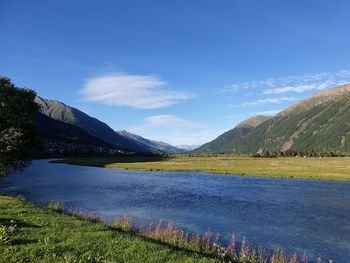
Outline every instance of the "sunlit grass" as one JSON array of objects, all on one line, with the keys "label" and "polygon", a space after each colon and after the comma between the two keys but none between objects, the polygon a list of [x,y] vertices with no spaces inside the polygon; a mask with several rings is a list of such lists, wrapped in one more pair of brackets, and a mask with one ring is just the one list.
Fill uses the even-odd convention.
[{"label": "sunlit grass", "polygon": [[[274,252],[251,248],[245,241],[237,242],[234,233],[229,243],[223,246],[219,234],[215,235],[209,230],[201,236],[187,232],[178,227],[171,221],[166,224],[151,224],[145,227],[134,225],[129,217],[116,218],[114,222],[110,223],[92,213],[87,213],[80,210],[63,210],[63,204],[59,202],[53,202],[49,204],[47,209],[40,208],[15,198],[0,196],[0,262],[147,262],[229,262],[236,263],[240,262],[253,263],[296,263],[309,261],[306,257],[302,258],[295,254],[287,255],[280,250]],[[319,257],[318,262],[324,262]]]},{"label": "sunlit grass", "polygon": [[113,229],[109,226],[89,220],[83,220],[74,216],[70,216],[59,213],[52,209],[43,209],[17,199],[3,196],[0,196],[0,263],[25,262],[99,262],[193,262],[221,262],[218,260],[209,258],[201,254],[196,253],[174,248],[121,230]]},{"label": "sunlit grass", "polygon": [[271,177],[298,178],[350,181],[350,157],[322,158],[298,158],[294,157],[286,158],[254,158],[247,156],[237,156],[219,155],[215,157],[191,156],[179,155],[161,158],[157,157],[153,158],[151,157],[128,157],[70,158],[61,162],[66,162],[70,164],[95,166],[100,167],[143,170],[158,171],[200,171],[212,173],[217,173],[243,175],[249,175]]}]

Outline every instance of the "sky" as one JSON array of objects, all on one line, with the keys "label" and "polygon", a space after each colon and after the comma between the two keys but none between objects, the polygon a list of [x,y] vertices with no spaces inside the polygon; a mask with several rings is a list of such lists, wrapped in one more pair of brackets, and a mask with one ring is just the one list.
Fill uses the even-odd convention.
[{"label": "sky", "polygon": [[350,1],[300,0],[175,0],[130,0],[98,1],[38,0],[32,1],[0,0],[0,75],[9,77],[17,86],[34,89],[40,97],[61,101],[105,122],[115,130],[126,130],[151,139],[164,141],[176,145],[184,144],[197,145],[210,141],[248,117],[260,114],[273,115],[295,102],[316,92],[350,82]]}]

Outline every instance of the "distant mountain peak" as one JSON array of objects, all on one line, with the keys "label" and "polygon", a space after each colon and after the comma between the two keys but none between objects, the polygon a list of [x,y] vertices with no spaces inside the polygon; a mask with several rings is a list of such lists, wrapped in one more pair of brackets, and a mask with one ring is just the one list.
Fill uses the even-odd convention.
[{"label": "distant mountain peak", "polygon": [[147,139],[139,135],[134,134],[126,130],[120,130],[118,131],[114,131],[119,135],[125,137],[126,139],[130,139],[136,142],[144,147],[146,147],[151,151],[155,153],[180,153],[184,152],[183,150],[164,142]]},{"label": "distant mountain peak", "polygon": [[191,151],[196,149],[200,147],[202,145],[188,145],[185,144],[181,145],[176,145],[177,148],[182,149],[186,151]]}]

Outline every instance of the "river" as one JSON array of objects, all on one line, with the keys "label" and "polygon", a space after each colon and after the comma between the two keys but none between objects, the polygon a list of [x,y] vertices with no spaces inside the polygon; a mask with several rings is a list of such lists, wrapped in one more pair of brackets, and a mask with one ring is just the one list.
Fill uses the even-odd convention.
[{"label": "river", "polygon": [[93,212],[112,220],[117,216],[129,215],[137,224],[146,224],[153,222],[173,220],[177,225],[192,232],[202,234],[210,227],[213,233],[219,232],[226,242],[234,231],[239,241],[245,238],[249,245],[271,249],[279,247],[289,252],[297,251],[301,254],[306,253],[311,259],[321,255],[323,259],[332,259],[336,262],[350,262],[350,182],[344,182],[292,179],[281,179],[199,173],[199,172],[157,172],[122,170],[48,163],[48,160],[37,160],[23,171],[7,177],[0,182],[0,194],[20,194],[33,203],[43,206],[54,200],[62,201],[66,208],[78,208]]}]

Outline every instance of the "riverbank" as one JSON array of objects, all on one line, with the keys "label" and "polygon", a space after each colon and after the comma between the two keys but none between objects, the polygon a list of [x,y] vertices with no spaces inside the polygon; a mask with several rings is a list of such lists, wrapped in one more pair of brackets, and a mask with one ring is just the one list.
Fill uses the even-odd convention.
[{"label": "riverbank", "polygon": [[124,157],[70,158],[63,160],[56,161],[54,162],[76,165],[91,166],[122,169],[144,170],[153,171],[199,171],[203,172],[240,175],[248,175],[268,177],[293,178],[299,178],[325,180],[350,181],[350,157],[322,158],[298,158],[294,157],[286,158],[254,158],[247,156],[236,156],[220,155],[207,157],[201,156],[195,156],[176,155],[167,157],[146,157],[138,156]]},{"label": "riverbank", "polygon": [[207,257],[203,255],[186,251],[140,237],[126,232],[114,230],[105,225],[85,220],[72,216],[61,214],[49,209],[40,208],[28,203],[15,198],[0,195],[0,263],[21,262],[204,262],[221,262]]},{"label": "riverbank", "polygon": [[51,202],[47,208],[40,208],[27,202],[22,199],[0,195],[0,255],[0,263],[23,262],[139,262],[199,262],[203,263],[210,262],[242,262],[251,263],[266,262],[283,263],[287,262],[298,263],[298,255],[294,253],[288,257],[279,249],[272,253],[261,249],[250,249],[244,240],[238,248],[234,233],[227,247],[220,246],[220,235],[213,237],[210,229],[202,236],[187,233],[175,226],[171,220],[165,227],[161,222],[154,225],[152,224],[145,228],[135,227],[128,217],[117,218],[112,224],[92,213],[87,213],[80,210],[64,210],[63,204],[59,202]]}]

